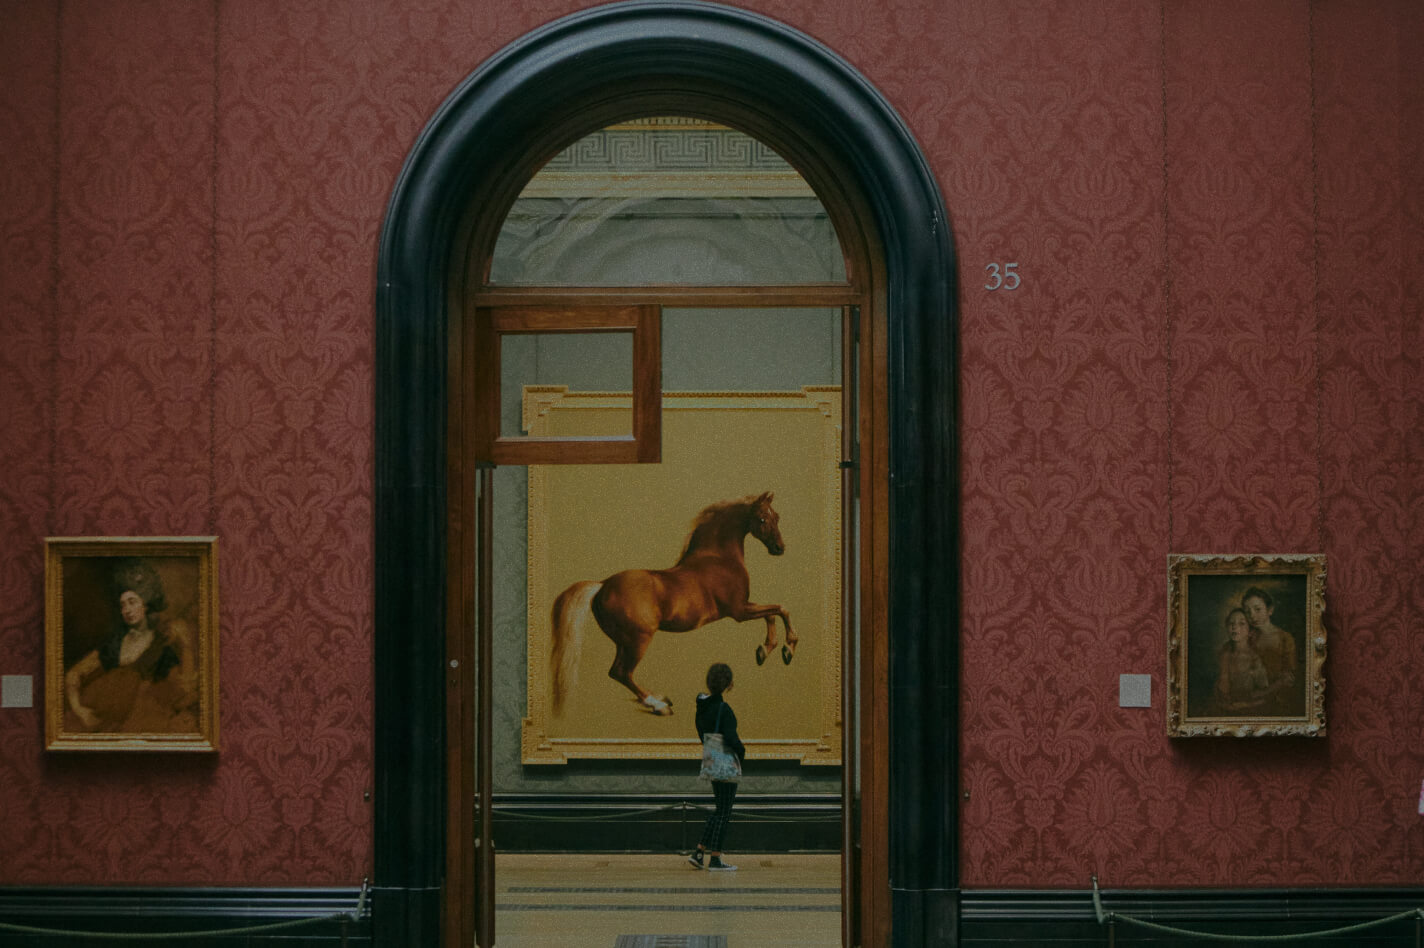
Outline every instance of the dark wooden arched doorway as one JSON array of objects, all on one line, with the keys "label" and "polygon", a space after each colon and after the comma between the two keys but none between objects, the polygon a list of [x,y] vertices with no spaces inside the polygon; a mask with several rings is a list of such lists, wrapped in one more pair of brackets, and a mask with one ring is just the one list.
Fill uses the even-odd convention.
[{"label": "dark wooden arched doorway", "polygon": [[459,680],[447,665],[446,638],[450,615],[468,607],[452,584],[447,525],[465,514],[450,484],[450,368],[466,250],[483,218],[469,211],[506,208],[528,173],[508,156],[548,155],[566,138],[573,114],[601,109],[612,115],[700,103],[702,115],[728,116],[789,153],[820,164],[811,176],[822,186],[838,188],[879,257],[877,371],[872,387],[880,436],[863,472],[875,507],[867,541],[879,554],[865,585],[881,616],[862,679],[863,787],[859,836],[863,846],[863,944],[886,944],[900,944],[953,944],[957,913],[957,495],[954,423],[955,309],[954,258],[942,201],[922,156],[898,116],[858,73],[824,47],[782,24],[732,8],[700,3],[628,3],[600,7],[566,18],[523,38],[488,61],[448,99],[416,142],[395,189],[381,238],[377,295],[376,568],[376,938],[383,945],[438,944],[446,858],[446,723]]}]

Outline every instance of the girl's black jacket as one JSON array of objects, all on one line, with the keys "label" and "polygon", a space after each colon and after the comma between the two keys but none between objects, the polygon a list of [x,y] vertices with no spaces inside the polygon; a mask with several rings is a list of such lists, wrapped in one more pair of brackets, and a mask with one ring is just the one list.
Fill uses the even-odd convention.
[{"label": "girl's black jacket", "polygon": [[[724,747],[734,753],[740,762],[745,763],[745,748],[737,733],[737,720],[734,712],[721,695],[699,694],[696,699],[696,710],[695,721],[700,743],[705,735],[715,731],[722,734]],[[718,728],[718,710],[725,708],[720,714],[720,728]]]}]

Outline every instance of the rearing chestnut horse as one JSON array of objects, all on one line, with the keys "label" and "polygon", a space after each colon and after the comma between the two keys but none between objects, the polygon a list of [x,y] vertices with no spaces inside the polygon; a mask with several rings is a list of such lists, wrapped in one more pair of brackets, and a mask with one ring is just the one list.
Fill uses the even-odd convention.
[{"label": "rearing chestnut horse", "polygon": [[671,699],[644,691],[631,677],[657,631],[686,632],[727,616],[739,622],[762,618],[766,623],[766,640],[756,651],[758,665],[776,648],[775,618],[780,617],[787,637],[782,660],[789,665],[798,640],[781,605],[749,603],[749,580],[744,557],[744,539],[750,533],[775,557],[786,550],[779,529],[779,515],[771,508],[772,492],[710,505],[697,516],[683,552],[673,568],[658,570],[625,570],[600,582],[583,581],[572,584],[557,597],[552,608],[553,645],[551,658],[554,714],[560,714],[568,689],[574,680],[585,618],[590,614],[617,648],[609,676],[633,692],[643,709],[657,715],[671,715]]}]

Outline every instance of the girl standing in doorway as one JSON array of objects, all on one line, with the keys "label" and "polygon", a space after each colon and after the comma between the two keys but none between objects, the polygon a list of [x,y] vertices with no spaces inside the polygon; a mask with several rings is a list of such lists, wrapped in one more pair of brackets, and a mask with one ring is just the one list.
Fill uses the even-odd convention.
[{"label": "girl standing in doorway", "polygon": [[[733,676],[730,667],[723,663],[714,663],[708,670],[706,680],[708,692],[697,696],[695,721],[700,742],[704,743],[709,734],[721,734],[723,748],[736,756],[738,775],[745,758],[745,748],[737,733],[737,718],[723,695],[732,688]],[[721,860],[722,844],[731,815],[737,788],[736,779],[711,779],[716,809],[708,819],[696,850],[687,859],[694,868],[715,871],[733,871],[738,868]],[[704,860],[710,853],[710,860],[704,864]]]}]

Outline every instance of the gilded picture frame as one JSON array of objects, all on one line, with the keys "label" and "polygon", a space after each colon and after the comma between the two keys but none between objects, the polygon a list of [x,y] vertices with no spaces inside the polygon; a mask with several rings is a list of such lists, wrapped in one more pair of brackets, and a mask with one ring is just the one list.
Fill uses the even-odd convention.
[{"label": "gilded picture frame", "polygon": [[217,751],[219,744],[217,537],[64,537],[45,540],[45,706],[46,749],[53,751]]},{"label": "gilded picture frame", "polygon": [[[750,759],[791,759],[810,766],[841,764],[841,395],[839,387],[806,387],[792,392],[663,393],[663,463],[638,466],[531,466],[528,487],[527,715],[522,725],[521,757],[524,764],[563,764],[572,759],[698,759],[701,751],[693,721],[694,703],[711,662],[725,661],[734,669],[735,685],[730,697]],[[758,663],[754,653],[764,641],[764,621],[723,618],[687,632],[657,631],[635,672],[639,683],[673,701],[668,717],[649,712],[608,674],[616,646],[591,622],[582,633],[580,667],[563,710],[555,710],[551,605],[572,582],[600,581],[620,570],[670,568],[689,539],[692,522],[711,503],[770,491],[785,541],[785,555],[770,555],[750,534],[744,542],[751,600],[784,605],[800,638],[792,662],[779,649]],[[627,394],[570,391],[561,386],[530,386],[524,389],[524,427],[537,434],[570,435],[607,426],[609,414],[630,410]]]},{"label": "gilded picture frame", "polygon": [[1235,737],[1326,736],[1324,660],[1326,656],[1325,603],[1326,562],[1323,554],[1173,554],[1168,561],[1167,731],[1170,737],[1231,736]]}]

